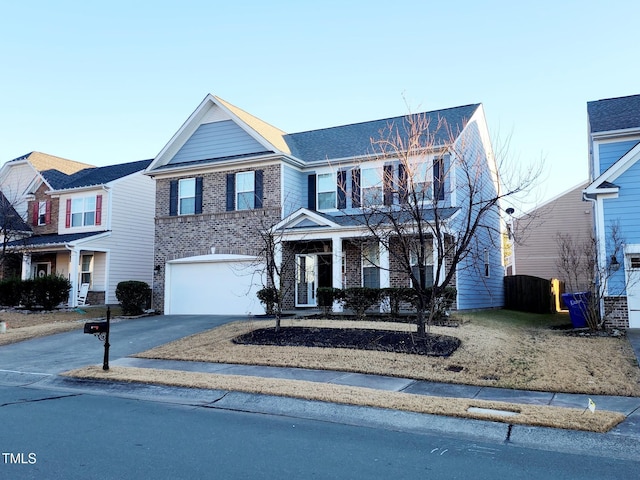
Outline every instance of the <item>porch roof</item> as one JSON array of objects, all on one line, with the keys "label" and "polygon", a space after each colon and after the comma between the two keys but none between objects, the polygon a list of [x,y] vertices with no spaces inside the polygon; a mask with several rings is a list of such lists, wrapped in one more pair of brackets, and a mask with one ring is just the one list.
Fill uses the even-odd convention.
[{"label": "porch roof", "polygon": [[18,249],[21,247],[62,247],[68,243],[104,234],[107,231],[100,231],[98,232],[90,232],[66,234],[58,235],[60,234],[39,235],[13,241],[7,243],[7,247]]}]

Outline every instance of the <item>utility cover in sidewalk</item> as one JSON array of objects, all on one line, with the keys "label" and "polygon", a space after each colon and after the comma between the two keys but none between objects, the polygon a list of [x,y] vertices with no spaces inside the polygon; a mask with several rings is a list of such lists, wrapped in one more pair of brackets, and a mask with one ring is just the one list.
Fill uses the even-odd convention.
[{"label": "utility cover in sidewalk", "polygon": [[509,416],[513,416],[518,415],[518,412],[508,411],[503,410],[491,409],[476,407],[469,407],[467,411],[471,413],[477,413],[487,415]]}]

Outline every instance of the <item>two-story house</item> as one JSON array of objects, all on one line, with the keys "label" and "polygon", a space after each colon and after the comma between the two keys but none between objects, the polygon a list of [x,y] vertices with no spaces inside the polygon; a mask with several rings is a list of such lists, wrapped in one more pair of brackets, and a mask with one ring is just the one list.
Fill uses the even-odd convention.
[{"label": "two-story house", "polygon": [[[285,309],[316,307],[316,288],[325,286],[339,288],[357,286],[386,287],[411,285],[408,276],[394,267],[393,256],[381,242],[371,242],[371,232],[363,221],[368,204],[376,199],[392,208],[402,202],[402,186],[408,175],[396,158],[372,155],[372,142],[386,128],[396,126],[402,131],[406,116],[292,134],[286,133],[219,98],[208,95],[148,167],[146,173],[156,179],[154,307],[169,314],[262,312],[254,293],[264,283],[259,252],[262,248],[261,230],[277,232],[281,248],[275,259],[294,258],[293,264],[286,274],[289,286],[284,303]],[[421,114],[435,124],[445,124],[452,137],[435,138],[431,149],[423,154],[424,188],[437,193],[441,214],[449,221],[445,235],[455,236],[457,225],[462,225],[468,198],[457,182],[466,176],[456,168],[451,146],[464,141],[481,167],[472,174],[484,179],[482,188],[496,195],[499,187],[482,105],[475,104]],[[500,218],[497,204],[487,217],[490,224],[471,243],[481,253],[462,258],[452,284],[458,289],[456,304],[459,309],[482,308],[503,306],[503,274],[500,241]],[[436,244],[428,254],[434,266],[439,262]],[[436,281],[431,267],[429,282]],[[434,214],[425,209],[425,217]]]},{"label": "two-story house", "polygon": [[607,316],[608,325],[623,327],[640,328],[640,247],[640,95],[635,95],[587,102],[590,182],[585,191],[585,199],[592,202],[594,209],[594,222],[597,241],[599,271],[603,272],[604,299],[601,303],[601,313]]},{"label": "two-story house", "polygon": [[8,250],[22,256],[21,278],[53,274],[68,277],[72,285],[69,304],[74,307],[77,303],[77,294],[83,284],[89,288],[87,302],[93,304],[116,303],[115,290],[118,282],[128,280],[140,280],[151,284],[153,265],[153,217],[155,198],[155,183],[142,173],[151,160],[140,161],[102,167],[96,167],[43,154],[33,153],[5,163],[0,171],[1,189],[14,192],[16,209],[30,227],[32,235],[7,243]]}]

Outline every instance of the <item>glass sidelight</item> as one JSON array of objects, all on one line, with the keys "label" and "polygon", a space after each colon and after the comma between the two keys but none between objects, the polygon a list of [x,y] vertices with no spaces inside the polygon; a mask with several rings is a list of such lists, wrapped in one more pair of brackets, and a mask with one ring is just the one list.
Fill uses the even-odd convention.
[{"label": "glass sidelight", "polygon": [[296,289],[295,293],[296,299],[296,307],[310,307],[317,306],[316,295],[316,291],[318,287],[332,287],[332,258],[331,254],[298,254],[296,257]]}]

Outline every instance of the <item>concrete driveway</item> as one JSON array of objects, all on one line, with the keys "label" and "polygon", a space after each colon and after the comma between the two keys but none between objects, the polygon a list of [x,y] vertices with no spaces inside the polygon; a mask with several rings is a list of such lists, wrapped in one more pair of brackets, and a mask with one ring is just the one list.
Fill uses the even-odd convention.
[{"label": "concrete driveway", "polygon": [[[55,375],[68,370],[94,364],[102,364],[104,351],[103,342],[92,335],[84,334],[81,329],[73,331],[35,339],[0,347],[0,383],[14,384],[14,380],[19,381],[15,376],[36,375]],[[110,361],[146,350],[165,343],[213,328],[228,322],[247,319],[247,317],[231,316],[177,315],[173,316],[156,316],[112,322],[110,336]]]}]

